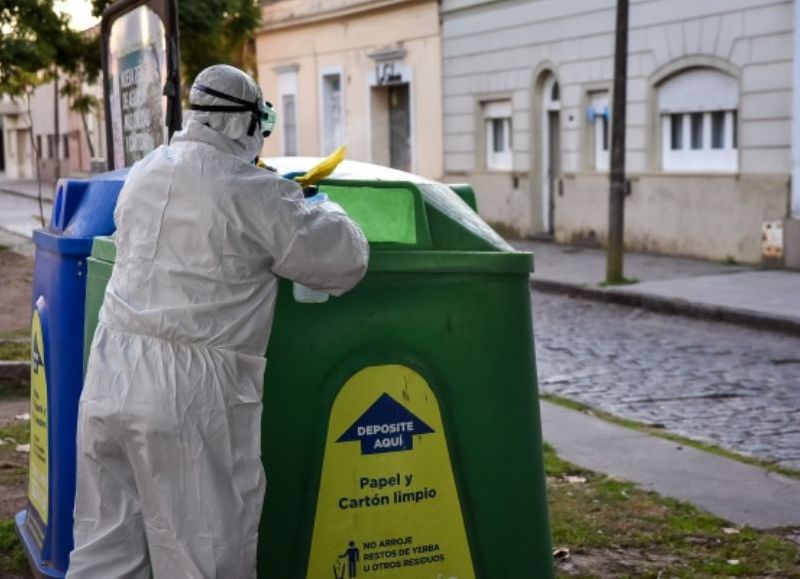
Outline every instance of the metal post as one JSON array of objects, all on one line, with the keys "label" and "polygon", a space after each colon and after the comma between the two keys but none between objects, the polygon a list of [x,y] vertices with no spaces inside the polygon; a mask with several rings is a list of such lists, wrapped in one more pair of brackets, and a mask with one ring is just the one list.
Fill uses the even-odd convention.
[{"label": "metal post", "polygon": [[800,219],[800,0],[796,0],[794,6],[794,39],[792,117],[792,175],[790,216],[795,219]]},{"label": "metal post", "polygon": [[626,190],[625,167],[626,92],[627,72],[627,49],[629,0],[617,0],[617,11],[613,100],[612,119],[612,137],[610,157],[610,186],[606,284],[618,284],[624,281],[623,265],[624,255],[624,207]]},{"label": "metal post", "polygon": [[57,182],[61,176],[61,157],[60,153],[61,145],[59,141],[61,140],[60,129],[60,116],[59,87],[59,71],[57,66],[54,66],[54,75],[53,79],[54,95],[54,133],[55,173],[55,181]]}]

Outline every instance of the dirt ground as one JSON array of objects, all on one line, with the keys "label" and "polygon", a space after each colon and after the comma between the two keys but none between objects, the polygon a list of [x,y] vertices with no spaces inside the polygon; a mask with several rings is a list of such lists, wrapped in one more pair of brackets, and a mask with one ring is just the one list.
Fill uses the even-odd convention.
[{"label": "dirt ground", "polygon": [[[4,439],[0,451],[0,520],[11,518],[18,512],[26,506],[26,478],[25,473],[27,468],[29,457],[28,453],[16,452],[16,445],[28,442],[27,440]],[[15,416],[28,412],[30,407],[27,399],[7,400],[0,401],[0,429],[20,422]]]},{"label": "dirt ground", "polygon": [[[13,518],[17,513],[25,508],[27,503],[26,486],[24,480],[20,484],[6,485],[0,483],[0,520]],[[27,455],[20,455],[20,459],[27,463]],[[1,464],[0,468],[5,468]]]},{"label": "dirt ground", "polygon": [[[30,315],[34,259],[0,247],[0,335],[21,332],[27,334],[30,324]],[[10,452],[3,452],[0,462],[0,520],[11,517],[25,506],[26,498],[25,480],[3,475],[18,470],[19,466],[27,465],[28,455],[24,453]],[[29,411],[29,399],[0,400],[0,427],[14,423],[15,416]]]},{"label": "dirt ground", "polygon": [[33,259],[7,250],[0,250],[0,335],[27,329],[30,324],[33,269]]},{"label": "dirt ground", "polygon": [[28,398],[23,398],[21,399],[17,399],[0,401],[0,425],[2,425],[14,422],[16,416],[17,416],[30,411],[30,403]]}]

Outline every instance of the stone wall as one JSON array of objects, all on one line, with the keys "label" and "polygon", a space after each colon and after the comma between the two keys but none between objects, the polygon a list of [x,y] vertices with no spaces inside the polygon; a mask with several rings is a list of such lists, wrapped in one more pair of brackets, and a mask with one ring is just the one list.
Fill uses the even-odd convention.
[{"label": "stone wall", "polygon": [[[678,177],[652,173],[631,175],[631,195],[626,199],[625,232],[626,247],[635,250],[720,260],[731,258],[741,263],[757,263],[761,261],[761,229],[763,221],[781,219],[785,214],[788,201],[788,178],[783,175],[734,176],[728,175],[682,175]],[[557,240],[566,243],[604,244],[607,234],[608,204],[608,178],[595,174],[566,174],[563,181],[563,195],[557,197],[555,215]]]}]

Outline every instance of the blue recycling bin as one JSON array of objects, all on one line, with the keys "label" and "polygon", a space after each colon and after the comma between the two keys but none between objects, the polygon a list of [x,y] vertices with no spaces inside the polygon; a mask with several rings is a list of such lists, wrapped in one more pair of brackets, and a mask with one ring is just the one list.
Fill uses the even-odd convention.
[{"label": "blue recycling bin", "polygon": [[91,254],[93,237],[114,233],[113,212],[128,170],[123,170],[96,176],[86,180],[60,180],[57,187],[48,228],[35,231],[33,238],[36,246],[31,331],[31,430],[30,467],[27,508],[16,515],[16,527],[35,572],[39,577],[64,577],[73,545],[72,529],[75,488],[75,444],[78,406],[83,380],[83,353],[87,258]]}]

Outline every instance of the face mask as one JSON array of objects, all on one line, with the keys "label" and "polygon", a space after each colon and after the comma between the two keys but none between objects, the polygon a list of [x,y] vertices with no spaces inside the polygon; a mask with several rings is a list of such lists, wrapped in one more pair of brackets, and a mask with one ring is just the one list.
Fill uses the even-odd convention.
[{"label": "face mask", "polygon": [[270,103],[262,100],[258,97],[251,102],[221,92],[201,84],[197,83],[192,86],[192,90],[197,90],[206,94],[231,102],[238,103],[237,105],[206,105],[190,104],[190,110],[213,112],[252,112],[252,119],[246,135],[253,136],[257,125],[264,137],[268,137],[274,129],[277,118],[277,113]]},{"label": "face mask", "polygon": [[270,103],[265,101],[261,109],[259,121],[262,134],[265,138],[269,136],[274,129],[277,119],[277,113]]}]

